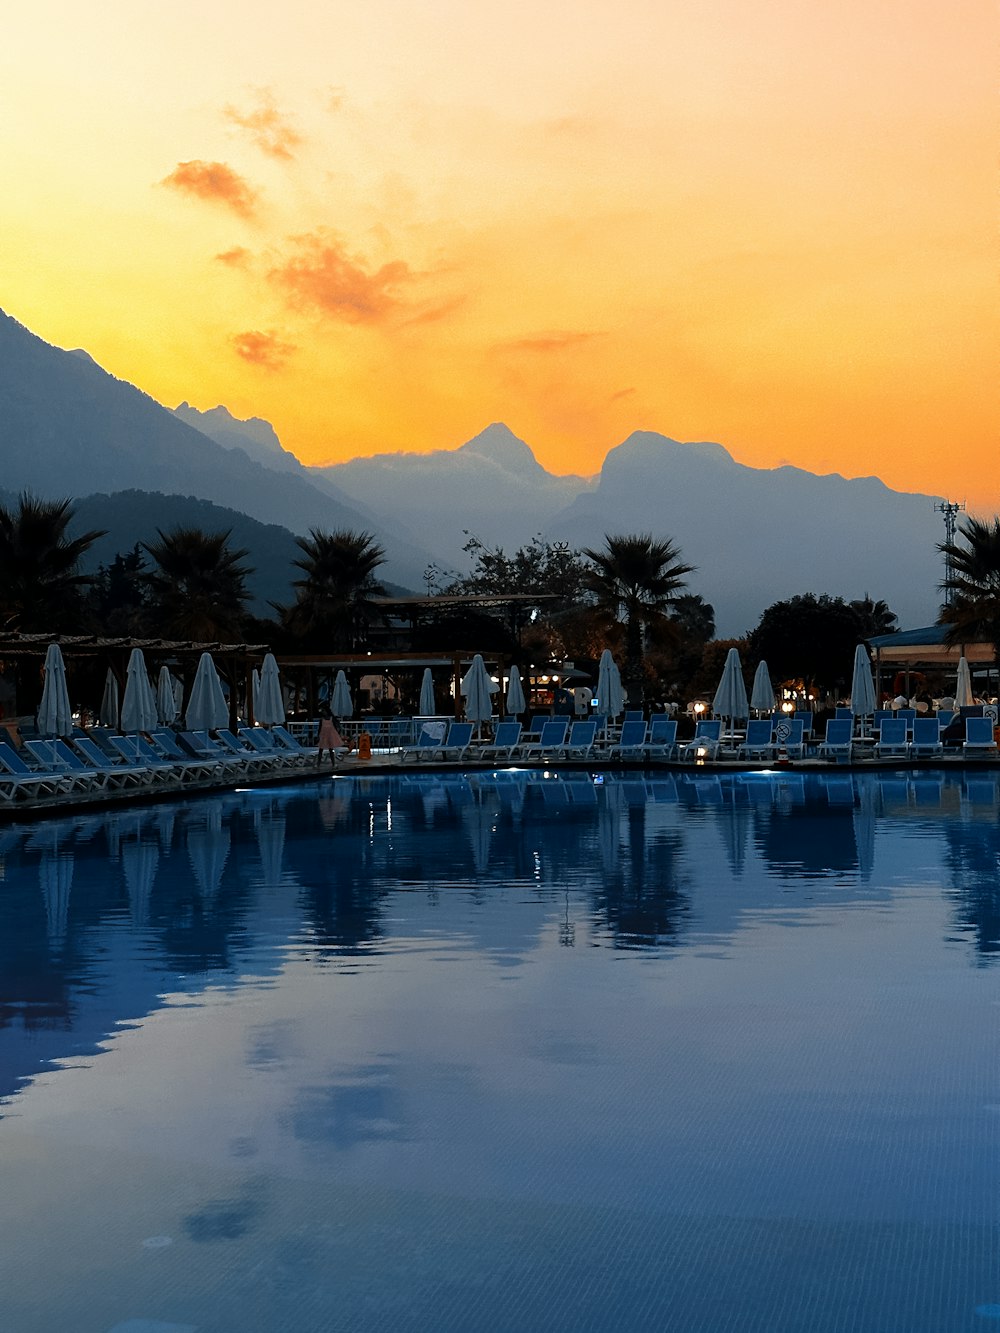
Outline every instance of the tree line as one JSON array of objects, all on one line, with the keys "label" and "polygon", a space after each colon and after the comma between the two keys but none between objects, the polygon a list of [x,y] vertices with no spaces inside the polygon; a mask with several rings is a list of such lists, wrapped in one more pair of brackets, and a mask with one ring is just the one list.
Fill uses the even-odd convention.
[{"label": "tree line", "polygon": [[[374,626],[386,617],[378,601],[386,592],[377,574],[386,557],[382,546],[368,532],[311,530],[298,538],[291,601],[271,604],[271,618],[250,615],[248,551],[231,545],[231,534],[183,527],[162,531],[88,575],[80,573],[80,559],[103,531],[68,536],[73,502],[22,495],[16,505],[0,506],[0,622],[6,632],[75,633],[230,642],[265,642],[278,651],[346,653],[367,648]],[[686,697],[714,688],[729,641],[716,641],[713,607],[687,586],[694,571],[674,542],[647,534],[607,534],[601,547],[577,549],[538,537],[511,554],[466,533],[471,569],[465,576],[430,566],[424,576],[427,592],[458,598],[411,609],[409,635],[415,651],[470,647],[503,652],[521,661],[595,660],[606,646],[618,656],[630,699]],[[772,604],[739,644],[749,671],[763,658],[776,679],[799,678],[805,683],[837,689],[858,642],[896,628],[896,617],[884,602],[867,595],[857,600],[807,593]],[[940,610],[951,640],[992,642],[1000,665],[1000,520],[968,519],[955,543],[940,545],[950,570],[941,587],[951,600]],[[487,611],[461,599],[463,595],[494,599]]]}]

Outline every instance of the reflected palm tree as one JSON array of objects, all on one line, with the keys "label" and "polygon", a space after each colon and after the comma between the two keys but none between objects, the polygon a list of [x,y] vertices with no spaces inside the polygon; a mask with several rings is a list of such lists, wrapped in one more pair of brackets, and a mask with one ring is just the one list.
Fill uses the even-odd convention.
[{"label": "reflected palm tree", "polygon": [[628,784],[619,784],[621,806],[617,826],[613,816],[607,817],[601,832],[602,858],[607,866],[616,836],[620,839],[618,863],[605,873],[592,905],[596,921],[609,930],[616,948],[659,947],[679,942],[691,909],[683,871],[684,841],[679,832],[661,830],[651,839],[646,836],[646,799],[638,800],[639,790],[627,791]]}]

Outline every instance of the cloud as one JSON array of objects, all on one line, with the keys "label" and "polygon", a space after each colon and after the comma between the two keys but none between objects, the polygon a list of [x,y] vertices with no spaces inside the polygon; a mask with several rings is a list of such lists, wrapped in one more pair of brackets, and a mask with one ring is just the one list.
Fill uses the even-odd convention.
[{"label": "cloud", "polygon": [[293,303],[313,307],[336,319],[352,323],[375,324],[395,312],[403,303],[399,291],[414,281],[414,275],[405,261],[392,261],[373,271],[366,270],[362,261],[349,255],[337,237],[325,230],[294,238],[300,252],[270,272],[270,279],[283,289]]},{"label": "cloud", "polygon": [[278,110],[270,93],[262,89],[258,94],[258,106],[248,111],[242,111],[229,104],[223,110],[223,114],[230,122],[247,131],[257,147],[270,156],[283,160],[293,160],[295,150],[304,142],[303,136],[296,130],[290,119]]},{"label": "cloud", "polygon": [[504,352],[550,353],[564,350],[603,335],[595,332],[573,331],[555,331],[548,333],[541,333],[503,342],[496,345],[496,350]]},{"label": "cloud", "polygon": [[238,246],[214,256],[216,261],[230,267],[239,268],[246,267],[251,257],[251,253],[247,248]]},{"label": "cloud", "polygon": [[331,113],[336,113],[342,108],[345,97],[344,89],[339,86],[331,86],[327,89],[326,110]]},{"label": "cloud", "polygon": [[295,345],[285,342],[273,331],[247,331],[234,335],[231,340],[237,355],[250,364],[269,371],[280,369],[297,349]]},{"label": "cloud", "polygon": [[194,160],[179,163],[173,172],[160,183],[198,198],[224,205],[243,217],[251,217],[255,210],[257,195],[249,183],[225,163]]},{"label": "cloud", "polygon": [[637,391],[634,386],[617,391],[611,395],[609,401],[613,402],[621,400],[635,395]]},{"label": "cloud", "polygon": [[442,321],[466,305],[466,297],[461,296],[436,305],[430,305],[421,309],[403,321],[403,327],[409,327],[425,325]]}]

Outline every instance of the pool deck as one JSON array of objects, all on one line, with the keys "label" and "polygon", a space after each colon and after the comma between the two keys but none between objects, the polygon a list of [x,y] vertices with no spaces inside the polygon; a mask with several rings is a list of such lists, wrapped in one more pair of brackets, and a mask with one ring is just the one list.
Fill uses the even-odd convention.
[{"label": "pool deck", "polygon": [[334,766],[299,765],[258,773],[226,774],[222,777],[118,790],[99,789],[20,798],[0,806],[0,823],[64,814],[76,810],[152,803],[218,792],[275,787],[313,781],[322,777],[353,777],[431,774],[508,770],[550,772],[594,770],[651,773],[689,773],[792,772],[809,773],[943,770],[995,770],[1000,768],[1000,753],[975,757],[960,752],[916,759],[905,757],[857,757],[829,760],[814,756],[766,761],[739,759],[732,753],[713,760],[621,759],[596,752],[584,759],[545,758],[479,761],[473,752],[461,760],[423,760],[406,763],[397,752],[375,752],[365,761],[352,754],[338,760]]}]

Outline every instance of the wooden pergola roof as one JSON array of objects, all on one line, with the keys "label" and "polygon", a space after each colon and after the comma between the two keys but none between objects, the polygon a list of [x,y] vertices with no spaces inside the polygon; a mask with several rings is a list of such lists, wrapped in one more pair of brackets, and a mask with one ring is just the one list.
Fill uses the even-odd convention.
[{"label": "wooden pergola roof", "polygon": [[48,634],[0,634],[0,659],[22,656],[44,656],[50,643],[57,643],[67,655],[94,655],[117,651],[130,651],[135,648],[160,655],[181,656],[196,656],[206,651],[231,656],[261,656],[269,650],[266,644],[233,644],[118,636]]}]

